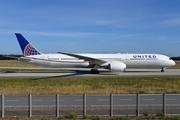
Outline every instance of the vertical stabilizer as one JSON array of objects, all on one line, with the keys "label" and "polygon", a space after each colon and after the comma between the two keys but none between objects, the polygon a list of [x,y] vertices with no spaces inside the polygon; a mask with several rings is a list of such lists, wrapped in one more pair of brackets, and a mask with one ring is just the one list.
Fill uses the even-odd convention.
[{"label": "vertical stabilizer", "polygon": [[36,55],[41,54],[35,47],[31,44],[20,34],[19,33],[15,33],[16,36],[22,51],[23,55],[26,56]]}]

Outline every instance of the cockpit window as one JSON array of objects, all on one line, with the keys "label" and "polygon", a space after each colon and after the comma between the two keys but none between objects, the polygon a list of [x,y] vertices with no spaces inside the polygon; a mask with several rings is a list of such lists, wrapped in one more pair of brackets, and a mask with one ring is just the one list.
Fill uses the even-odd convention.
[{"label": "cockpit window", "polygon": [[170,57],[169,60],[172,60]]}]

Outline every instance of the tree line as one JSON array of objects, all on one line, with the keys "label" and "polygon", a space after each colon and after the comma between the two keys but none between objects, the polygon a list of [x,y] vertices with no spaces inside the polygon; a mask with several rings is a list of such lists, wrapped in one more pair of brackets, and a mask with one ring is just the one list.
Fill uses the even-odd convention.
[{"label": "tree line", "polygon": [[[13,55],[15,54],[9,55],[1,55],[0,53],[0,60],[15,60],[15,58],[10,58],[13,57],[18,57],[16,58],[23,56],[21,55]],[[9,57],[8,58],[8,56],[9,56]]]}]

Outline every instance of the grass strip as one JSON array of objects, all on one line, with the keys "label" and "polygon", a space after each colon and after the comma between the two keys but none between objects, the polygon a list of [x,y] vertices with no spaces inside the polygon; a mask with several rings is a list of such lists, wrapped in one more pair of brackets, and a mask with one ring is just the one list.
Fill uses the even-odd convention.
[{"label": "grass strip", "polygon": [[169,93],[180,93],[180,76],[167,76],[165,77],[119,77],[97,78],[0,78],[0,92],[6,94],[29,94],[30,91],[33,94],[57,94],[55,93],[62,94],[82,94],[85,92],[88,94],[109,94],[112,92],[115,94],[132,94],[136,93],[137,89],[140,93],[155,94],[155,93],[162,94],[164,89],[165,90]]}]

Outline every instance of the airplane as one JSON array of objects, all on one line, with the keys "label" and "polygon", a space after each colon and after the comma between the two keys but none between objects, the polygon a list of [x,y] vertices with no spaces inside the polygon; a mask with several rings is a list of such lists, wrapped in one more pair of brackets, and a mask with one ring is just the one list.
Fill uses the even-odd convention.
[{"label": "airplane", "polygon": [[100,68],[107,69],[110,71],[124,71],[129,67],[159,67],[161,68],[161,72],[165,72],[166,67],[173,66],[175,65],[175,63],[170,57],[160,54],[123,54],[119,53],[113,54],[77,54],[71,53],[59,52],[55,54],[44,54],[39,51],[26,39],[19,33],[15,33],[15,35],[18,41],[22,51],[23,55],[24,56],[17,59],[23,62],[42,66],[46,67],[57,68],[91,68],[91,73],[93,74],[97,74],[101,73],[97,70]]}]

